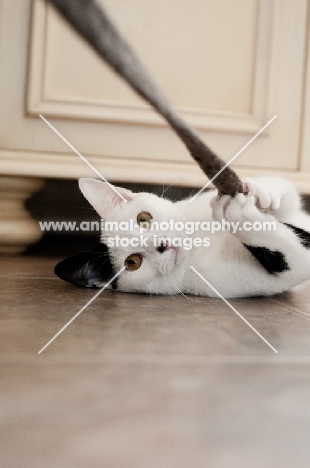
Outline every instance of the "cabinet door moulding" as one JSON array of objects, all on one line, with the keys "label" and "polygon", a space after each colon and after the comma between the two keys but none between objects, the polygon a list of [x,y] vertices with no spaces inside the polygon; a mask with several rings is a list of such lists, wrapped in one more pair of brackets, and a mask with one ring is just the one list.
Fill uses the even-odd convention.
[{"label": "cabinet door moulding", "polygon": [[[75,99],[53,95],[46,95],[45,89],[46,75],[45,63],[50,51],[48,40],[48,28],[51,27],[50,16],[54,14],[51,7],[45,4],[43,0],[34,0],[31,41],[30,65],[28,85],[27,114],[35,117],[41,113],[49,117],[71,119],[77,119],[83,121],[91,120],[153,126],[167,126],[166,122],[153,111],[147,104],[141,103],[134,104],[120,101],[98,100],[90,100],[78,95]],[[272,21],[274,0],[261,0],[259,3],[256,45],[253,59],[255,64],[251,100],[251,113],[243,113],[210,109],[199,109],[184,107],[177,107],[185,119],[194,127],[200,130],[252,134],[259,130],[267,118],[267,113],[270,73],[270,51],[272,39]],[[268,134],[268,128],[265,133]]]}]

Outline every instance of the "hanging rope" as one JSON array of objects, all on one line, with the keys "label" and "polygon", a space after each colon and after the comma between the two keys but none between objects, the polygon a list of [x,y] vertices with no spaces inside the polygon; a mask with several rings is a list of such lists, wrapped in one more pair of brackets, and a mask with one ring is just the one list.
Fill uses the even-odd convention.
[{"label": "hanging rope", "polygon": [[[211,179],[225,166],[225,162],[216,155],[201,139],[198,135],[180,116],[161,91],[130,46],[113,24],[101,6],[94,0],[46,0],[54,6],[73,27],[92,47],[134,90],[154,107],[157,111],[169,124],[186,146],[194,160],[198,163],[203,172]],[[214,179],[214,184],[221,194],[227,194],[233,196],[237,193],[243,191],[241,182],[237,174],[228,166]]]}]

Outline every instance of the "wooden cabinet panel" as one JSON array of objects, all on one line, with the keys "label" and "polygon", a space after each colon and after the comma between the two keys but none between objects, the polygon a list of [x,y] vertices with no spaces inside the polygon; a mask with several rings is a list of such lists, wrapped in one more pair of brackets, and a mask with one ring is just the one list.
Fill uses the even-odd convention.
[{"label": "wooden cabinet panel", "polygon": [[308,26],[307,35],[307,39],[308,43],[306,53],[306,72],[304,77],[305,83],[304,106],[303,124],[302,131],[301,151],[300,170],[304,173],[309,173],[309,185],[310,183],[310,1],[309,3],[307,21]]},{"label": "wooden cabinet panel", "polygon": [[[236,161],[235,166],[241,174],[284,173],[297,182],[303,191],[310,191],[308,180],[309,164],[301,161],[303,116],[308,119],[304,106],[304,92],[308,27],[307,12],[308,0],[196,0],[194,9],[191,0],[159,0],[155,2],[140,0],[102,0],[117,23],[131,41],[166,93],[183,115],[200,133],[202,138],[227,161],[276,113],[277,119]],[[41,113],[51,120],[58,130],[110,180],[143,181],[197,186],[205,182],[205,177],[191,159],[186,150],[162,120],[98,59],[95,55],[42,0],[0,0],[1,15],[0,44],[0,95],[2,115],[0,133],[0,171],[5,174],[32,175],[47,177],[76,177],[93,174],[37,116]]]}]

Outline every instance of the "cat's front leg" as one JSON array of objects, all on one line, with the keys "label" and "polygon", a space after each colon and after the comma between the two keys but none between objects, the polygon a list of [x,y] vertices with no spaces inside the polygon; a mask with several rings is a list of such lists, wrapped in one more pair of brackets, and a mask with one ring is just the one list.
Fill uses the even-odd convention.
[{"label": "cat's front leg", "polygon": [[214,197],[211,203],[213,211],[213,219],[220,222],[226,221],[230,232],[233,236],[241,241],[240,247],[247,249],[263,268],[270,281],[273,276],[274,292],[285,290],[310,278],[310,233],[301,229],[297,232],[295,227],[278,221],[274,216],[258,209],[254,195],[237,194],[234,198],[227,195]]},{"label": "cat's front leg", "polygon": [[295,187],[289,180],[279,177],[262,177],[254,179],[248,178],[243,180],[244,193],[254,196],[256,206],[260,210],[271,214],[278,219],[282,221],[289,220],[291,216],[300,211],[301,207],[300,197]]},{"label": "cat's front leg", "polygon": [[224,228],[228,231],[242,242],[258,245],[265,245],[270,243],[268,240],[270,236],[266,235],[266,230],[276,230],[278,223],[274,216],[257,208],[257,202],[254,195],[238,193],[234,198],[228,195],[216,196],[211,200],[211,204],[214,220],[220,222],[223,226],[223,221],[225,221]]}]

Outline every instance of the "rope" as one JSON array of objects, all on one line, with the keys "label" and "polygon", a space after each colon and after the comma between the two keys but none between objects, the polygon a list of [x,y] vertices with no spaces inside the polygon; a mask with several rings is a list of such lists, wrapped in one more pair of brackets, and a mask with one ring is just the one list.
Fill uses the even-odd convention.
[{"label": "rope", "polygon": [[[94,0],[46,0],[54,6],[71,25],[113,69],[119,75],[142,97],[155,108],[160,115],[164,118],[186,146],[192,157],[197,162],[204,173],[211,179],[224,167],[225,162],[220,158],[203,142],[199,136],[180,116],[162,92],[128,43],[111,21],[102,7]],[[214,179],[214,184],[220,193],[233,196],[237,193],[243,191],[241,181],[237,175],[231,168],[227,167]]]}]

